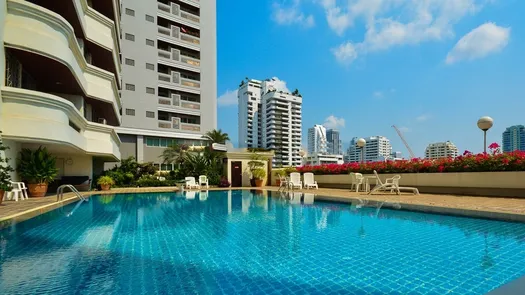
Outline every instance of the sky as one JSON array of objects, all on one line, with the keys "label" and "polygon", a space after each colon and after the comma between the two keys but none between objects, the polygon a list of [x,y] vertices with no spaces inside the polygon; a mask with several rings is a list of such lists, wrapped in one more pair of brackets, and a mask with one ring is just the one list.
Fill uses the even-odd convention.
[{"label": "sky", "polygon": [[494,118],[494,127],[487,132],[488,142],[501,142],[502,133],[508,126],[525,124],[525,22],[523,16],[525,1],[515,0],[285,0],[217,0],[218,70],[218,127],[229,134],[233,145],[238,145],[237,99],[236,90],[241,80],[246,77],[260,79],[278,77],[288,89],[298,89],[303,97],[303,144],[306,145],[306,131],[316,123],[340,130],[345,150],[352,137],[385,136],[391,140],[394,151],[401,151],[406,158],[409,153],[391,125],[397,125],[417,157],[422,157],[427,145],[434,142],[453,141],[460,151],[482,152],[483,148],[483,133],[476,127],[477,120],[484,115]]}]

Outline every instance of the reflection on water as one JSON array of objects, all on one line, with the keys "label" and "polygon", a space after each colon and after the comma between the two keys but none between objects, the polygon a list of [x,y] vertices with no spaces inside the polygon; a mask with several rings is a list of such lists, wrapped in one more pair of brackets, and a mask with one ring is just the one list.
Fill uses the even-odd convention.
[{"label": "reflection on water", "polygon": [[482,294],[525,273],[525,225],[520,224],[416,213],[385,209],[382,204],[341,204],[317,202],[313,194],[293,193],[285,198],[271,191],[187,191],[183,193],[133,194],[99,196],[81,205],[73,204],[0,231],[0,294],[49,293],[67,294],[76,293],[87,294],[200,293],[270,293],[276,290],[289,290],[291,285],[297,293],[322,293],[328,286],[333,292],[390,293],[409,294],[415,290],[423,294],[443,294],[451,290],[458,294]]}]

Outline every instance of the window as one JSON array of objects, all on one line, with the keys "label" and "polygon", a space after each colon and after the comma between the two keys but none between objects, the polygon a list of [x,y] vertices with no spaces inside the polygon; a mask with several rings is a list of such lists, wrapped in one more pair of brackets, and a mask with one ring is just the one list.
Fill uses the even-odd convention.
[{"label": "window", "polygon": [[146,39],[146,45],[150,46],[154,46],[155,44],[156,43],[152,40],[148,39]]},{"label": "window", "polygon": [[146,21],[154,23],[155,19],[154,17],[150,15],[146,15],[145,17]]},{"label": "window", "polygon": [[133,66],[135,65],[135,61],[132,59],[125,58],[125,64],[128,65]]},{"label": "window", "polygon": [[146,63],[146,69],[150,70],[154,70],[155,68],[154,64],[148,63]]},{"label": "window", "polygon": [[131,116],[135,116],[135,109],[126,109],[126,115]]},{"label": "window", "polygon": [[125,12],[126,14],[131,16],[135,16],[135,11],[131,9],[127,8],[126,7]]},{"label": "window", "polygon": [[133,84],[126,84],[125,86],[126,90],[133,91],[135,91],[135,85]]},{"label": "window", "polygon": [[146,87],[146,93],[151,94],[155,94],[155,89],[150,87]]},{"label": "window", "polygon": [[146,111],[146,117],[149,118],[155,118],[155,113],[151,111]]},{"label": "window", "polygon": [[135,36],[132,34],[126,33],[125,35],[125,39],[131,41],[135,41]]}]

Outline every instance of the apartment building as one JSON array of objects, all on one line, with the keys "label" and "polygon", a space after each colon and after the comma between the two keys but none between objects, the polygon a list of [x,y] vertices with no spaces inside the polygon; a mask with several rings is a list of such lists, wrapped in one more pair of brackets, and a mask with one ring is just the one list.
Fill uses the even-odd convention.
[{"label": "apartment building", "polygon": [[327,131],[325,127],[321,125],[313,125],[315,126],[308,129],[308,155],[322,154],[326,154],[328,152],[327,139]]},{"label": "apartment building", "polygon": [[122,73],[123,83],[122,98],[123,102],[122,119],[122,127],[117,130],[122,141],[122,158],[133,156],[140,162],[160,163],[162,151],[171,144],[187,144],[191,146],[204,146],[203,134],[217,127],[216,82],[217,63],[216,52],[216,0],[122,0]]},{"label": "apartment building", "polygon": [[334,129],[327,129],[326,133],[327,141],[327,151],[329,154],[336,155],[342,155],[343,153],[342,141],[340,139],[340,133],[338,130]]},{"label": "apartment building", "polygon": [[238,94],[238,128],[239,148],[245,148],[262,147],[262,127],[261,122],[262,118],[261,107],[262,109],[261,100],[262,87],[261,85],[262,81],[252,79],[240,82]]},{"label": "apartment building", "polygon": [[[56,1],[34,0],[30,1],[16,0],[0,0],[0,128],[4,143],[10,148],[4,155],[11,159],[10,166],[16,166],[15,159],[22,148],[35,149],[42,145],[57,158],[58,177],[67,176],[91,176],[102,171],[105,162],[119,160],[121,156],[120,149],[121,142],[113,127],[121,125],[121,102],[119,91],[121,86],[120,41],[120,5],[118,0],[70,0]],[[13,175],[14,180],[18,179],[17,175]]]},{"label": "apartment building", "polygon": [[428,159],[435,159],[451,157],[454,158],[458,156],[458,149],[452,142],[448,141],[444,142],[433,143],[428,145],[425,151],[425,158]]},{"label": "apartment building", "polygon": [[502,140],[503,152],[521,151],[525,151],[525,126],[521,125],[517,125],[506,128],[502,135]]},{"label": "apartment building", "polygon": [[344,164],[343,155],[320,154],[308,154],[307,156],[303,158],[303,165],[307,165],[311,166],[329,164]]},{"label": "apartment building", "polygon": [[301,134],[302,122],[301,117],[302,113],[302,96],[298,93],[291,94],[284,90],[279,88],[278,82],[276,78],[262,81],[250,79],[242,82],[239,86],[238,92],[239,106],[239,143],[240,147],[260,147],[274,150],[273,167],[300,166],[302,161],[300,155],[302,135]]},{"label": "apartment building", "polygon": [[361,148],[357,146],[357,142],[358,138],[356,136],[351,140],[350,145],[347,151],[346,162],[361,162],[362,159],[366,162],[385,161],[383,160],[391,159],[392,151],[392,147],[389,139],[383,136],[373,136],[364,138],[366,142],[364,149],[364,158],[362,158]]}]

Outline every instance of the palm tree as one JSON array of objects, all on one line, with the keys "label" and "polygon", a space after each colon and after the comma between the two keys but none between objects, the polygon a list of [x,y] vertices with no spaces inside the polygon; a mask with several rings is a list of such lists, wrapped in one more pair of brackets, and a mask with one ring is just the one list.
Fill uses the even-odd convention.
[{"label": "palm tree", "polygon": [[175,164],[178,166],[184,161],[184,157],[187,150],[188,150],[188,146],[184,145],[179,145],[175,144],[168,147],[163,151],[160,157],[163,159],[163,163],[168,164]]},{"label": "palm tree", "polygon": [[213,143],[224,144],[228,141],[230,140],[229,136],[227,133],[223,133],[221,129],[216,129],[209,131],[205,134],[205,138]]}]

